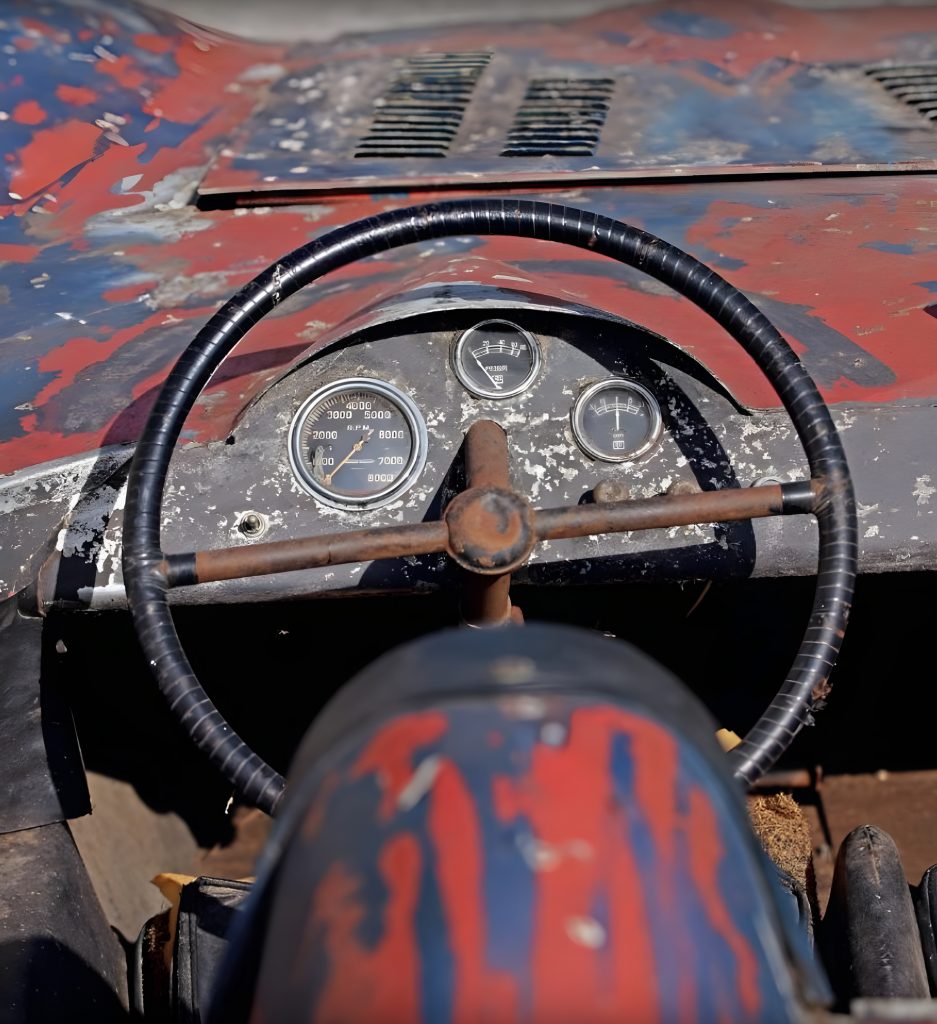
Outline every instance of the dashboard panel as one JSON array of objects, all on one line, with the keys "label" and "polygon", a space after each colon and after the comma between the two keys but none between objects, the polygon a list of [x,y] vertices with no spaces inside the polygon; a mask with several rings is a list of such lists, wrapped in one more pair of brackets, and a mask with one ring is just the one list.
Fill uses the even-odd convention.
[{"label": "dashboard panel", "polygon": [[[807,464],[784,412],[751,413],[739,407],[706,370],[675,345],[635,325],[551,309],[456,310],[380,324],[345,337],[287,371],[245,411],[231,435],[222,442],[177,451],[164,501],[164,546],[167,551],[194,550],[433,519],[465,484],[460,449],[466,429],[477,419],[494,419],[507,432],[513,486],[537,507],[554,507],[597,500],[650,497],[677,489],[711,489],[804,478]],[[813,521],[805,518],[758,524],[703,525],[542,543],[515,580],[545,584],[618,581],[644,577],[737,576],[756,572],[756,530],[773,530],[772,543],[809,565],[815,546]],[[443,554],[308,571],[212,585],[199,591],[236,591],[239,601],[339,590],[425,589],[445,584],[456,572]]]}]

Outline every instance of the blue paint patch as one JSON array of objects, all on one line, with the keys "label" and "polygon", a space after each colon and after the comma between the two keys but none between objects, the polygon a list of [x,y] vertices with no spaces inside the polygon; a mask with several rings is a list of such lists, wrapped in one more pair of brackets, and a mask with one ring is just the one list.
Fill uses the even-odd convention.
[{"label": "blue paint patch", "polygon": [[[539,722],[522,722],[506,717],[500,709],[480,702],[474,706],[449,710],[451,726],[440,743],[440,752],[457,766],[471,796],[478,826],[482,861],[482,899],[485,927],[485,964],[490,969],[509,974],[517,981],[521,1016],[532,1011],[532,993],[528,986],[536,897],[536,879],[524,856],[524,844],[534,838],[528,822],[522,817],[506,823],[495,815],[493,781],[500,777],[516,782],[528,773],[539,730]],[[504,738],[502,746],[493,746],[488,739],[495,732]]]},{"label": "blue paint patch", "polygon": [[[37,366],[38,358],[25,359],[22,366],[5,365],[0,373],[0,442],[23,436],[27,433],[22,426],[22,419],[32,414],[31,402],[45,385],[57,375],[53,373],[39,371]],[[10,342],[6,342],[5,346],[16,346],[18,342],[14,339]]]},{"label": "blue paint patch", "polygon": [[884,241],[872,241],[860,244],[860,248],[873,250],[892,254],[913,255],[915,251],[914,247],[910,244],[906,243],[892,243]]},{"label": "blue paint patch", "polygon": [[616,45],[626,45],[630,44],[633,37],[629,34],[617,31],[606,31],[599,34],[599,38]]},{"label": "blue paint patch", "polygon": [[937,281],[924,281],[922,282],[915,282],[915,286],[924,288],[930,292],[937,293]]},{"label": "blue paint patch", "polygon": [[735,27],[724,20],[697,13],[670,9],[653,15],[646,21],[651,27],[665,33],[707,39],[725,39],[737,33]]}]

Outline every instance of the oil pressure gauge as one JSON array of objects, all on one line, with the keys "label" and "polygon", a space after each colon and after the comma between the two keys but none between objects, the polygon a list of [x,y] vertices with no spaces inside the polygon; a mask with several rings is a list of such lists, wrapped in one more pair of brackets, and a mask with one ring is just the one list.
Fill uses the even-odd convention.
[{"label": "oil pressure gauge", "polygon": [[453,367],[457,377],[466,389],[476,396],[495,399],[511,397],[523,392],[532,384],[540,369],[541,357],[539,345],[533,336],[515,324],[500,320],[490,320],[478,324],[463,333],[455,344],[452,357]]},{"label": "oil pressure gauge", "polygon": [[662,427],[662,419],[659,406],[653,395],[643,386],[625,378],[609,378],[592,384],[582,392],[573,407],[571,415],[573,433],[580,448],[591,457],[608,462],[632,461],[651,450],[659,439]]}]

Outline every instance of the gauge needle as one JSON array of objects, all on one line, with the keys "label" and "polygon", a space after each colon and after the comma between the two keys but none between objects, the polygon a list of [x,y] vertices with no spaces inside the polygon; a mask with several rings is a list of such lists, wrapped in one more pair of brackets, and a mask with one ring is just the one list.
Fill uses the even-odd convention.
[{"label": "gauge needle", "polygon": [[492,383],[496,389],[501,390],[501,385],[495,381],[491,374],[478,357],[473,355],[473,357],[479,366]]},{"label": "gauge needle", "polygon": [[620,412],[618,404],[616,403],[615,411],[616,423],[616,431],[620,431]]},{"label": "gauge needle", "polygon": [[361,451],[373,433],[373,429],[367,428],[359,440],[355,443],[350,451],[332,471],[324,477],[324,481],[327,486],[331,485],[334,475],[356,454]]}]

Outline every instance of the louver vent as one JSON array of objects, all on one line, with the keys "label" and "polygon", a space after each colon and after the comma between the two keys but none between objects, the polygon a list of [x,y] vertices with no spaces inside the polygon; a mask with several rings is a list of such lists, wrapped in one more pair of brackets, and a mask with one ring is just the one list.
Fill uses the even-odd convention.
[{"label": "louver vent", "polygon": [[531,80],[509,131],[506,145],[502,152],[503,157],[522,157],[554,155],[590,156],[595,152],[607,115],[614,86],[614,80],[603,78],[563,79],[544,79]]},{"label": "louver vent", "polygon": [[488,52],[471,53],[430,53],[415,55],[402,62],[387,90],[377,102],[369,131],[359,142],[354,155],[359,158],[421,158],[446,156],[459,129],[478,80],[492,57]]},{"label": "louver vent", "polygon": [[937,62],[923,62],[918,64],[867,68],[865,72],[897,99],[917,110],[925,118],[932,121],[937,120]]}]

